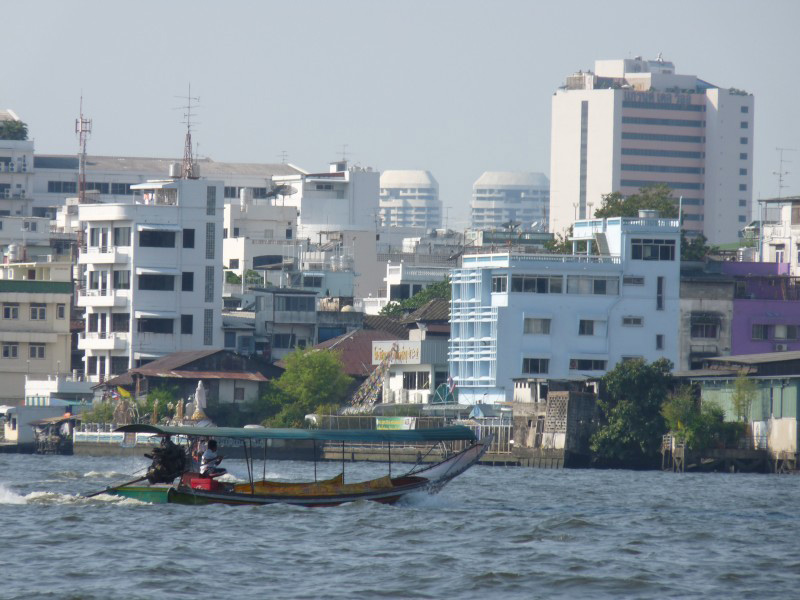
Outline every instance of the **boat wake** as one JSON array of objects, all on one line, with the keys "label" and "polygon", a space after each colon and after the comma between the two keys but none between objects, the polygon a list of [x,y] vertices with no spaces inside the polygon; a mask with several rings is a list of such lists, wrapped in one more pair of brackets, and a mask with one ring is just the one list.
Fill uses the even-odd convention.
[{"label": "boat wake", "polygon": [[145,505],[146,503],[130,498],[105,494],[101,494],[90,499],[83,496],[44,491],[36,491],[23,495],[17,493],[0,483],[0,504],[13,505],[104,505],[111,504],[124,506],[129,505]]}]

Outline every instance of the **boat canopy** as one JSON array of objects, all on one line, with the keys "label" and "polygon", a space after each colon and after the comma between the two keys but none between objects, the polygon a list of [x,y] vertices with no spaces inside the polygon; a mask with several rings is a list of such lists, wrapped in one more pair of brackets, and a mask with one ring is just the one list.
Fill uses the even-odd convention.
[{"label": "boat canopy", "polygon": [[466,426],[451,426],[447,427],[411,430],[357,430],[351,429],[333,430],[311,429],[271,428],[196,427],[176,426],[159,426],[144,424],[132,424],[119,427],[115,432],[134,433],[147,433],[159,435],[182,435],[196,437],[204,437],[244,439],[281,439],[352,442],[395,442],[477,440],[474,432]]}]

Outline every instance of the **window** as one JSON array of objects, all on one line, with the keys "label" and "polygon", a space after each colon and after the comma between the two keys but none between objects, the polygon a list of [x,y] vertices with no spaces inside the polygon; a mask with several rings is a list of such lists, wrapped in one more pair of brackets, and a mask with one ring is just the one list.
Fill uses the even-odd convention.
[{"label": "window", "polygon": [[183,248],[195,248],[195,229],[183,229],[183,235],[182,244]]},{"label": "window", "polygon": [[747,160],[748,158],[748,153],[740,153],[739,156],[740,159],[743,160]]},{"label": "window", "polygon": [[191,335],[193,332],[193,315],[189,314],[187,315],[181,315],[181,334],[186,335]]},{"label": "window", "polygon": [[307,312],[316,311],[315,298],[312,296],[275,296],[275,311],[296,311]]},{"label": "window", "polygon": [[694,320],[693,318],[691,325],[690,334],[691,338],[717,339],[718,335],[719,323],[708,320]]},{"label": "window", "polygon": [[111,195],[132,195],[133,191],[130,186],[133,184],[125,183],[111,183]]},{"label": "window", "polygon": [[587,359],[573,359],[570,359],[569,366],[570,370],[595,371],[605,370],[606,368],[607,361],[603,360]]},{"label": "window", "polygon": [[245,389],[242,387],[235,387],[234,390],[234,400],[239,401],[243,401],[245,398]]},{"label": "window", "polygon": [[224,197],[233,199],[238,197],[238,188],[234,186],[225,186],[224,189]]},{"label": "window", "polygon": [[236,348],[236,332],[224,332],[224,348]]},{"label": "window", "polygon": [[739,207],[746,207],[747,202],[746,201],[745,199],[739,199],[738,204],[739,202]]},{"label": "window", "polygon": [[5,359],[14,359],[18,358],[18,343],[6,342],[2,344],[2,357]]},{"label": "window", "polygon": [[240,237],[239,228],[240,227],[234,227],[232,237],[236,238],[239,237]]},{"label": "window", "polygon": [[511,292],[541,293],[562,293],[562,277],[558,276],[554,277],[547,276],[525,275],[511,276]]},{"label": "window", "polygon": [[747,174],[747,169],[745,168],[740,168],[739,171],[739,175],[744,176],[748,175]]},{"label": "window", "polygon": [[675,261],[675,240],[651,239],[641,239],[635,238],[631,240],[632,259],[637,260],[650,260]]},{"label": "window", "polygon": [[527,334],[550,335],[551,319],[547,318],[524,318],[524,333]]},{"label": "window", "polygon": [[749,124],[747,121],[744,121],[740,122],[740,128],[743,129],[747,129],[749,128]]},{"label": "window", "polygon": [[744,114],[745,114],[749,113],[749,106],[741,106],[740,108],[740,112]]},{"label": "window", "polygon": [[293,233],[291,228],[287,228],[285,232],[285,238],[286,240],[290,240],[293,239]]},{"label": "window", "polygon": [[632,285],[641,286],[645,284],[645,278],[638,276],[623,276],[623,285]]},{"label": "window", "polygon": [[568,276],[567,285],[567,293],[572,294],[614,295],[619,294],[619,278],[613,277]]},{"label": "window", "polygon": [[214,311],[211,309],[204,309],[204,345],[209,346],[213,344],[213,315]]},{"label": "window", "polygon": [[137,320],[138,326],[138,332],[150,333],[171,334],[173,333],[174,319],[164,318],[141,318]]},{"label": "window", "polygon": [[167,231],[146,230],[139,232],[139,247],[148,247],[175,248],[175,232]]},{"label": "window", "polygon": [[121,333],[129,331],[130,323],[130,313],[112,313],[111,318],[111,331]]},{"label": "window", "polygon": [[657,279],[657,298],[656,296],[657,304],[657,310],[664,310],[664,277],[660,275]]},{"label": "window", "polygon": [[272,334],[272,345],[274,348],[285,349],[290,349],[295,347],[295,335],[283,333],[284,334]]},{"label": "window", "polygon": [[766,324],[752,324],[752,340],[760,341],[764,341],[770,339],[770,326]]},{"label": "window", "polygon": [[746,191],[747,189],[747,184],[739,184],[739,191]]},{"label": "window", "polygon": [[507,286],[508,278],[505,274],[501,276],[492,276],[492,293],[503,293],[507,292]]},{"label": "window", "polygon": [[130,270],[115,270],[113,273],[113,287],[116,289],[130,289]]},{"label": "window", "polygon": [[206,213],[209,217],[215,215],[216,205],[216,200],[217,190],[215,186],[207,186],[207,204]]},{"label": "window", "polygon": [[117,375],[124,374],[128,370],[129,356],[112,356],[110,366],[110,374]]},{"label": "window", "polygon": [[549,359],[543,358],[523,358],[522,373],[527,374],[545,374],[549,372]]},{"label": "window", "polygon": [[635,124],[650,125],[667,126],[690,127],[702,127],[704,123],[702,120],[673,119],[640,117],[626,117],[622,116],[622,124]]},{"label": "window", "polygon": [[229,264],[229,268],[232,269],[238,269],[239,267],[239,259],[230,259]]},{"label": "window", "polygon": [[187,272],[182,272],[182,285],[181,290],[184,291],[189,291],[189,292],[193,291],[193,280],[194,272],[191,271]]},{"label": "window", "polygon": [[663,350],[664,348],[664,335],[662,334],[657,334],[656,337],[656,349],[659,350]]},{"label": "window", "polygon": [[205,302],[214,302],[214,266],[205,266]]},{"label": "window", "polygon": [[143,274],[138,276],[139,280],[139,290],[166,291],[174,291],[174,281],[175,277],[172,275],[150,274]]},{"label": "window", "polygon": [[76,182],[48,181],[48,193],[56,193],[73,194],[77,192],[77,188]]},{"label": "window", "polygon": [[30,308],[30,320],[37,320],[41,321],[46,320],[46,304],[40,303],[31,303]]},{"label": "window", "polygon": [[322,276],[309,276],[305,275],[303,278],[303,288],[322,288]]},{"label": "window", "polygon": [[740,144],[748,144],[748,138],[746,137],[740,137]]},{"label": "window", "polygon": [[114,227],[113,234],[114,246],[131,246],[131,227]]},{"label": "window", "polygon": [[774,336],[773,336],[775,340],[796,340],[798,327],[795,325],[775,325],[774,328]]},{"label": "window", "polygon": [[639,327],[643,326],[643,317],[637,316],[624,316],[622,319],[622,326],[632,326]]},{"label": "window", "polygon": [[19,303],[3,303],[3,319],[19,319]]},{"label": "window", "polygon": [[57,304],[56,307],[56,318],[59,319],[65,319],[66,311],[66,305],[64,304]]},{"label": "window", "polygon": [[738,222],[741,223],[745,223],[747,219],[746,215],[739,215],[738,218]]},{"label": "window", "polygon": [[403,389],[407,390],[430,389],[430,373],[426,371],[421,371],[417,372],[403,372]]},{"label": "window", "polygon": [[585,336],[594,336],[594,320],[579,320],[579,330],[578,334]]},{"label": "window", "polygon": [[29,346],[29,358],[34,359],[45,359],[45,344],[31,343]]},{"label": "window", "polygon": [[215,225],[212,221],[206,224],[206,259],[214,259],[215,253]]}]

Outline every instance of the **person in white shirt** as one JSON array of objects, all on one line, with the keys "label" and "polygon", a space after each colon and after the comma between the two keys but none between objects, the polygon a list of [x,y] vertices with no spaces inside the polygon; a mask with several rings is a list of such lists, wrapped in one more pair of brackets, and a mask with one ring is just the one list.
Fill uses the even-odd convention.
[{"label": "person in white shirt", "polygon": [[202,453],[200,471],[201,475],[210,477],[222,474],[226,472],[226,469],[217,468],[223,457],[217,455],[217,442],[214,440],[208,440],[207,449]]}]

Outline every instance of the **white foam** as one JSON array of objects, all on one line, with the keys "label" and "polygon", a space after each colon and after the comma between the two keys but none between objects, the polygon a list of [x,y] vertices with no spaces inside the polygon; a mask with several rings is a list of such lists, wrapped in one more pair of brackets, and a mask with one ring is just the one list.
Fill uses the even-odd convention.
[{"label": "white foam", "polygon": [[26,504],[26,498],[8,489],[4,484],[0,483],[0,504]]},{"label": "white foam", "polygon": [[117,479],[128,476],[124,474],[114,471],[90,471],[83,474],[83,478],[96,478]]}]

